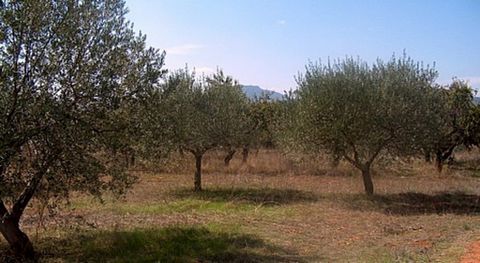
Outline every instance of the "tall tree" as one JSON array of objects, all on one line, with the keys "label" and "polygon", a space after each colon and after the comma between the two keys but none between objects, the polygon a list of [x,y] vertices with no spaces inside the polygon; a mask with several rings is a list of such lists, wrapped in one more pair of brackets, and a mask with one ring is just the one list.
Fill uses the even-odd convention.
[{"label": "tall tree", "polygon": [[202,159],[206,151],[220,147],[237,147],[243,144],[248,125],[247,110],[247,99],[241,90],[241,86],[234,80],[220,71],[206,78],[195,78],[195,74],[185,70],[181,70],[172,74],[167,78],[164,89],[167,114],[170,118],[167,122],[171,124],[171,140],[173,144],[191,153],[195,158],[195,165],[194,190],[199,192],[202,188],[201,183]]},{"label": "tall tree", "polygon": [[326,151],[334,156],[341,156],[361,171],[365,190],[368,195],[373,195],[374,189],[371,174],[371,166],[380,154],[386,153],[397,156],[413,155],[418,151],[419,145],[424,139],[423,129],[430,129],[431,120],[428,115],[428,106],[432,100],[432,83],[436,76],[435,70],[415,62],[404,55],[399,58],[393,57],[387,62],[378,60],[371,66],[358,59],[348,58],[327,64],[313,63],[307,65],[306,72],[298,77],[298,90],[293,100],[288,104],[290,119],[285,122],[287,139],[287,144],[308,151]]},{"label": "tall tree", "polygon": [[[253,148],[257,148],[261,147],[270,148],[274,148],[273,128],[275,116],[277,113],[280,103],[271,99],[267,96],[251,99],[248,102],[247,118],[245,125],[245,133],[243,137],[242,154],[242,161],[246,163],[249,151]],[[236,148],[229,146],[231,147],[226,147],[227,151],[227,154],[224,159],[225,164],[227,167],[236,152]]]},{"label": "tall tree", "polygon": [[124,1],[118,0],[79,1],[75,0],[8,0],[2,2],[0,13],[0,224],[0,232],[16,254],[30,259],[34,257],[33,246],[26,234],[21,231],[19,223],[27,206],[34,197],[56,197],[60,199],[67,198],[70,190],[83,191],[99,195],[106,189],[120,193],[133,182],[132,178],[109,155],[130,123],[126,116],[148,95],[148,90],[154,88],[162,74],[163,56],[157,50],[145,48],[145,36],[136,35],[131,26],[125,19],[126,10]]},{"label": "tall tree", "polygon": [[431,136],[431,139],[426,147],[426,153],[434,153],[437,169],[441,173],[444,162],[452,156],[456,148],[462,145],[468,148],[480,145],[479,135],[480,129],[479,106],[474,103],[473,89],[466,82],[455,78],[452,83],[438,91],[441,102],[433,106],[435,109],[436,117],[439,121],[438,127]]}]

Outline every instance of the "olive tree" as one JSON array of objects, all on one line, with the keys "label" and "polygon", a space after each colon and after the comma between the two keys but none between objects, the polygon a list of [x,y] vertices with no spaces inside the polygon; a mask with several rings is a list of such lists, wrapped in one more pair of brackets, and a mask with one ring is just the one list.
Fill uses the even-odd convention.
[{"label": "olive tree", "polygon": [[[252,148],[257,148],[261,147],[272,148],[274,147],[273,128],[275,116],[280,102],[271,100],[268,96],[257,98],[248,100],[248,105],[247,118],[244,126],[245,128],[243,139],[242,152],[242,162],[246,164],[249,153]],[[224,159],[225,164],[227,167],[236,152],[236,148],[229,146],[231,147],[226,147],[227,151],[227,154]]]},{"label": "olive tree", "polygon": [[455,78],[451,84],[438,90],[438,95],[440,102],[433,106],[435,111],[438,122],[438,128],[434,130],[430,137],[431,138],[425,148],[425,152],[428,157],[434,154],[437,168],[440,173],[444,163],[447,159],[451,158],[456,148],[463,145],[468,148],[480,145],[480,129],[479,106],[474,103],[473,89],[466,82]]},{"label": "olive tree", "polygon": [[0,20],[0,231],[15,254],[30,259],[34,258],[34,250],[31,242],[25,233],[21,231],[19,223],[26,208],[33,198],[51,198],[58,201],[68,198],[69,191],[84,191],[98,196],[105,190],[112,190],[116,193],[121,193],[134,181],[110,155],[111,150],[124,135],[125,128],[130,125],[128,115],[144,100],[148,90],[155,88],[162,73],[163,57],[157,50],[145,48],[145,37],[135,33],[125,18],[126,11],[124,1],[118,0],[79,1],[71,0],[52,1],[48,0],[1,0]]},{"label": "olive tree", "polygon": [[195,164],[194,191],[202,190],[201,181],[202,158],[207,151],[221,147],[237,147],[243,144],[244,139],[248,124],[247,113],[247,99],[241,90],[241,86],[234,80],[220,71],[210,76],[202,78],[196,78],[194,73],[191,73],[187,70],[181,70],[171,74],[166,80],[164,90],[164,110],[158,112],[165,112],[169,119],[165,122],[171,125],[170,139],[173,144],[191,153],[195,158]]},{"label": "olive tree", "polygon": [[365,190],[368,195],[375,193],[371,175],[371,166],[380,154],[388,154],[399,156],[413,155],[417,153],[420,144],[426,137],[424,130],[435,128],[428,112],[429,106],[432,102],[433,82],[437,74],[435,70],[429,67],[425,67],[405,56],[399,58],[393,57],[387,62],[377,60],[372,66],[358,59],[348,58],[327,64],[311,63],[306,66],[306,72],[297,77],[298,88],[293,98],[284,102],[288,106],[290,119],[285,122],[286,128],[285,132],[287,145],[292,145],[306,151],[325,151],[336,157],[342,157],[361,171]]}]

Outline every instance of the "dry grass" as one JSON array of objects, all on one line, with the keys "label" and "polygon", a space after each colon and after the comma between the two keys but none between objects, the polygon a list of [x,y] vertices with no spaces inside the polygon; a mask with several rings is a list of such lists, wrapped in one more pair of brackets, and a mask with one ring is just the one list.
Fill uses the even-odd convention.
[{"label": "dry grass", "polygon": [[251,154],[249,162],[243,165],[237,155],[228,168],[223,165],[223,152],[213,152],[205,157],[203,184],[206,191],[193,194],[193,158],[189,155],[176,157],[170,163],[164,164],[168,171],[151,173],[137,171],[140,180],[123,200],[115,201],[107,196],[103,205],[81,194],[77,196],[53,218],[47,218],[43,229],[35,237],[35,227],[38,217],[31,210],[23,222],[24,227],[35,239],[37,249],[43,253],[42,260],[48,262],[103,261],[161,261],[194,262],[198,261],[283,262],[457,262],[470,241],[480,238],[480,182],[476,168],[480,161],[479,152],[461,153],[456,156],[458,161],[438,175],[433,166],[418,160],[389,162],[381,161],[375,166],[374,181],[377,195],[372,198],[365,197],[358,172],[343,162],[336,168],[331,168],[328,158],[314,158],[306,156],[288,158],[275,151],[262,151]]}]

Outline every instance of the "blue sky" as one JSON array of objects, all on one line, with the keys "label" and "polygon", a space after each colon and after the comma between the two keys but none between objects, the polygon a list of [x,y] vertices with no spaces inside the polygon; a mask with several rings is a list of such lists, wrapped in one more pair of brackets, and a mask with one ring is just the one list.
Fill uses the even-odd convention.
[{"label": "blue sky", "polygon": [[185,64],[201,72],[210,73],[218,67],[244,84],[255,84],[264,88],[282,92],[296,86],[294,77],[303,70],[306,63],[310,60],[342,58],[346,56],[358,56],[370,63],[377,58],[388,59],[393,53],[400,54],[405,50],[414,59],[429,64],[435,63],[439,74],[438,83],[448,83],[454,76],[468,80],[475,88],[480,90],[480,0],[429,0],[379,1],[263,0],[127,0],[126,4],[130,12],[127,16],[136,29],[147,35],[148,44],[167,52],[166,65],[168,69],[184,68]]}]

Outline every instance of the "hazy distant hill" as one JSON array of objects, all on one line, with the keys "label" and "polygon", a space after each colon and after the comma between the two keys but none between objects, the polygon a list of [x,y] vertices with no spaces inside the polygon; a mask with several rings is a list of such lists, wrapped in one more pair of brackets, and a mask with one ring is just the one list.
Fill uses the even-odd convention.
[{"label": "hazy distant hill", "polygon": [[281,100],[283,99],[283,95],[280,93],[274,91],[263,89],[258,86],[252,85],[243,85],[242,88],[243,92],[250,98],[260,97],[265,94],[269,94],[271,99],[276,100]]},{"label": "hazy distant hill", "polygon": [[[270,98],[274,100],[282,100],[283,98],[283,94],[274,91],[263,89],[261,87],[254,85],[243,85],[242,88],[243,91],[249,99],[250,98],[260,97],[265,94],[270,94]],[[480,104],[480,97],[474,97],[474,101],[476,104]]]}]

